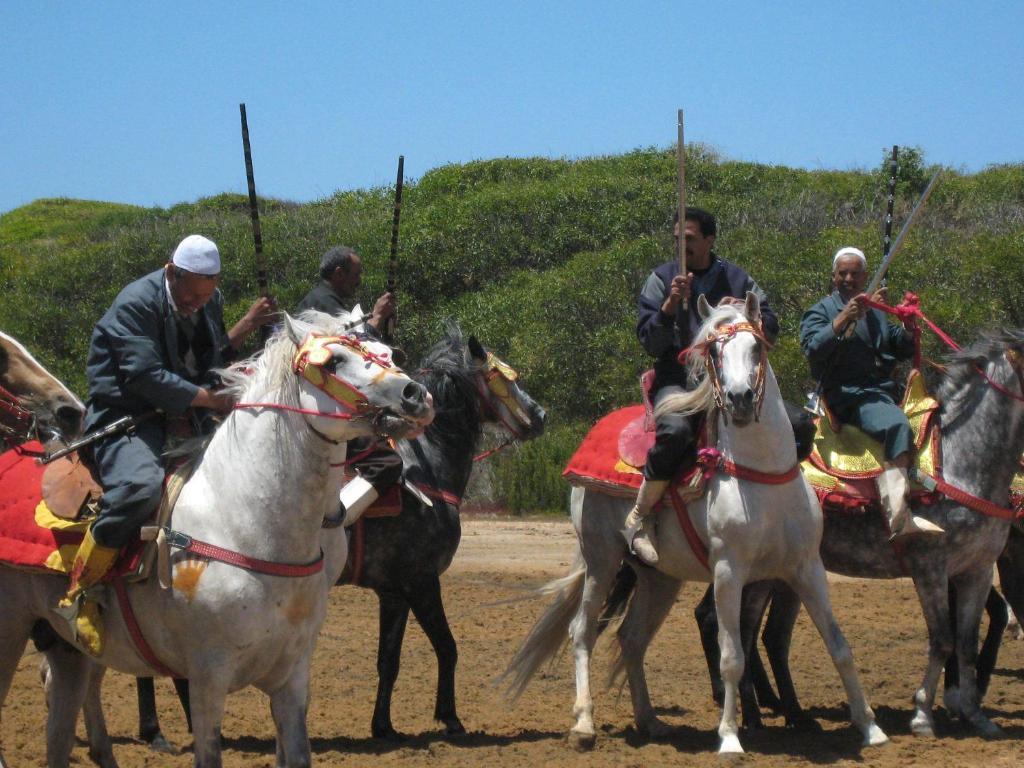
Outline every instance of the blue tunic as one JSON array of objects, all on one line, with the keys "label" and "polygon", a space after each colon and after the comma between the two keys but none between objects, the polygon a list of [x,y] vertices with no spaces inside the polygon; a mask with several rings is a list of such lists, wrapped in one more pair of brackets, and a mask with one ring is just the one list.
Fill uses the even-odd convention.
[{"label": "blue tunic", "polygon": [[886,459],[892,459],[913,448],[912,433],[906,417],[895,401],[898,389],[892,373],[897,361],[911,358],[914,353],[913,337],[902,326],[889,323],[885,313],[872,308],[857,323],[854,334],[848,339],[838,339],[831,324],[845,305],[838,292],[833,292],[804,313],[800,330],[801,347],[810,364],[812,374],[821,384],[821,390],[831,411],[841,423],[851,423],[884,445]]},{"label": "blue tunic", "polygon": [[[172,310],[162,268],[124,287],[93,330],[87,364],[89,391],[85,428],[92,431],[126,415],[136,416],[157,409],[168,415],[184,415],[201,387],[216,383],[214,369],[225,365],[231,350],[223,323],[221,295],[218,291],[196,315],[196,330],[191,345],[196,373],[190,374],[186,367],[183,345],[189,345]],[[164,475],[161,457],[166,439],[166,418],[162,417],[142,423],[134,436],[119,434],[94,445],[93,454],[104,494],[93,530],[94,539],[103,546],[120,547],[130,541],[159,503]]]}]

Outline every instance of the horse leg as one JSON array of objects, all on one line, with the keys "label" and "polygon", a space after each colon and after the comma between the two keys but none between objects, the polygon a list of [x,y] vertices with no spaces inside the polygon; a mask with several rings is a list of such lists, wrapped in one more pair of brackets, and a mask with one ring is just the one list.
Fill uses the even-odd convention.
[{"label": "horse leg", "polygon": [[801,600],[825,644],[844,685],[853,721],[861,732],[863,746],[873,746],[888,743],[888,737],[876,723],[874,714],[868,703],[859,681],[852,652],[834,617],[829,596],[826,574],[822,561],[815,551],[814,556],[797,570],[791,585]]},{"label": "horse leg", "polygon": [[308,735],[307,720],[309,697],[310,661],[313,647],[309,647],[310,655],[297,663],[289,678],[282,687],[270,693],[271,710],[275,725],[276,735],[277,768],[308,768],[311,764],[311,747]]},{"label": "horse leg", "polygon": [[772,595],[771,604],[761,637],[777,684],[781,701],[781,710],[785,717],[787,728],[811,732],[822,732],[821,726],[804,712],[798,700],[789,665],[789,655],[792,635],[800,610],[800,599],[785,582],[777,581]]},{"label": "horse leg", "polygon": [[663,623],[674,604],[682,582],[674,578],[649,569],[638,574],[634,593],[622,622],[617,632],[617,636],[629,684],[636,726],[639,732],[651,738],[661,738],[671,733],[672,727],[657,717],[651,702],[644,669],[644,659],[649,643]]},{"label": "horse leg", "polygon": [[742,593],[740,626],[745,660],[745,670],[740,682],[740,701],[744,727],[751,729],[762,729],[763,725],[756,690],[755,677],[759,675],[762,683],[771,688],[757,649],[757,632],[760,626],[772,588],[772,582],[763,581],[746,585]]},{"label": "horse leg", "polygon": [[702,598],[694,610],[694,617],[697,623],[710,679],[713,700],[718,706],[722,705],[724,698],[724,688],[719,670],[720,658],[717,638],[718,628],[717,616],[714,607],[714,584],[709,584]]},{"label": "horse leg", "polygon": [[1001,738],[1006,734],[981,711],[976,667],[981,614],[991,587],[992,571],[991,566],[962,573],[955,577],[957,595],[956,630],[956,646],[959,668],[960,694],[960,714],[964,721],[985,738]]},{"label": "horse leg", "polygon": [[139,738],[148,744],[153,751],[166,754],[178,754],[177,748],[168,742],[161,729],[156,707],[154,682],[153,678],[137,678],[137,691],[139,726]]},{"label": "horse leg", "polygon": [[[5,700],[26,645],[30,636],[33,622],[30,617],[16,614],[9,606],[5,606],[5,620],[0,630],[0,707]],[[8,768],[8,764],[3,757],[2,747],[0,747],[0,768]]]},{"label": "horse leg", "polygon": [[49,707],[46,730],[47,738],[47,765],[51,768],[64,768],[68,766],[74,744],[77,719],[85,701],[93,664],[89,658],[75,649],[63,643],[57,643],[46,652],[49,665],[49,684],[52,694],[49,698]]},{"label": "horse leg", "polygon": [[466,730],[456,714],[455,693],[455,673],[458,653],[456,643],[451,631],[445,613],[438,574],[431,574],[417,582],[415,587],[406,591],[405,596],[414,615],[430,641],[438,661],[438,678],[434,717],[445,724],[447,735],[463,734]]},{"label": "horse leg", "polygon": [[105,667],[93,664],[90,669],[88,686],[83,706],[84,719],[89,745],[89,757],[102,768],[117,768],[117,763],[113,754],[111,741],[107,729],[103,712],[101,698],[102,682],[106,671]]},{"label": "horse leg", "polygon": [[173,682],[176,693],[186,719],[187,729],[190,734],[192,733],[192,720],[189,699],[189,683],[187,678],[173,678]]},{"label": "horse leg", "polygon": [[949,656],[954,650],[953,638],[950,630],[949,613],[948,582],[945,562],[931,564],[929,570],[914,574],[914,582],[928,630],[929,640],[927,668],[921,686],[914,694],[915,713],[910,725],[913,733],[919,736],[934,737],[934,724],[932,714],[939,677]]},{"label": "horse leg", "polygon": [[228,686],[227,682],[206,664],[205,675],[201,666],[199,675],[192,679],[190,687],[190,703],[193,719],[193,743],[194,759],[193,768],[222,768],[222,756],[221,731]]},{"label": "horse leg", "polygon": [[[1003,636],[1009,621],[1007,602],[993,585],[989,591],[984,607],[989,619],[984,641],[977,659],[977,686],[979,702],[983,701],[994,670]],[[944,705],[952,713],[959,714],[960,709],[959,696],[959,667],[955,653],[950,656],[945,671]],[[956,616],[956,605],[952,596],[956,591],[951,589],[950,616]],[[956,634],[955,622],[952,631]]]},{"label": "horse leg", "polygon": [[597,620],[614,577],[619,561],[602,562],[596,556],[593,563],[588,561],[582,597],[579,608],[569,627],[575,663],[576,698],[573,709],[575,723],[569,734],[570,744],[578,750],[589,750],[594,746],[596,735],[593,719],[593,702],[590,686],[590,658],[597,635]]},{"label": "horse leg", "polygon": [[401,738],[399,733],[393,728],[391,720],[391,700],[400,665],[400,655],[410,607],[403,597],[394,593],[378,591],[379,609],[379,630],[377,664],[378,678],[378,688],[371,726],[372,737],[395,740]]},{"label": "horse leg", "polygon": [[744,663],[741,632],[741,606],[745,575],[734,563],[723,559],[714,564],[714,586],[715,602],[719,628],[718,639],[720,654],[720,671],[724,686],[724,695],[721,718],[718,732],[720,739],[719,754],[742,753],[743,749],[738,738],[737,709],[738,688],[743,672]]}]

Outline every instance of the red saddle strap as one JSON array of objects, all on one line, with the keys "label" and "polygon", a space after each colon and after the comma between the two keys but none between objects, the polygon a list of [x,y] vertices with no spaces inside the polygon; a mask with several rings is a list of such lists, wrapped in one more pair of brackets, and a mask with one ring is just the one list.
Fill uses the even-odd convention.
[{"label": "red saddle strap", "polygon": [[157,672],[162,675],[177,678],[182,677],[162,663],[156,655],[146,640],[136,619],[126,588],[124,578],[119,578],[114,581],[113,585],[120,609],[128,631],[141,657]]},{"label": "red saddle strap", "polygon": [[724,457],[717,449],[705,448],[698,451],[698,463],[702,466],[708,479],[719,469],[730,476],[762,484],[777,485],[788,483],[799,475],[800,471],[799,462],[795,463],[790,469],[782,473],[770,473],[739,465]]},{"label": "red saddle strap", "polygon": [[933,477],[917,471],[917,477],[928,490],[935,490],[952,500],[984,515],[1012,521],[1018,518],[1024,518],[1024,507],[1020,510],[1000,506],[994,503],[971,494],[950,484],[941,477]]},{"label": "red saddle strap", "polygon": [[195,539],[182,533],[166,529],[167,538],[170,546],[178,548],[185,552],[254,572],[268,575],[297,578],[315,575],[323,570],[323,552],[312,562],[305,564],[293,564],[262,560]]},{"label": "red saddle strap", "polygon": [[673,485],[670,489],[670,497],[676,513],[677,519],[694,555],[703,566],[710,571],[708,558],[709,554],[707,548],[701,540],[689,517],[687,507],[679,495],[677,487]]}]

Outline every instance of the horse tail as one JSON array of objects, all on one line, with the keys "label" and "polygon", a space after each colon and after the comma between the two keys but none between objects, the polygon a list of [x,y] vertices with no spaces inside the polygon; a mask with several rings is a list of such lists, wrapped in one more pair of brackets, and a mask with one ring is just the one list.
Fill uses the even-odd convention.
[{"label": "horse tail", "polygon": [[507,682],[506,696],[513,705],[518,700],[530,681],[545,664],[551,662],[569,641],[569,627],[581,603],[586,573],[581,551],[577,550],[576,558],[569,574],[546,584],[534,591],[538,596],[555,594],[554,601],[539,618],[505,670],[497,680],[497,685]]}]

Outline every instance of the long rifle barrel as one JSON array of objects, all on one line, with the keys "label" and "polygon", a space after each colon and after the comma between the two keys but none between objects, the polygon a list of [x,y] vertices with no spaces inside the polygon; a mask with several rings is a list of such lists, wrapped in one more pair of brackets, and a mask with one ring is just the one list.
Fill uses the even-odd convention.
[{"label": "long rifle barrel", "polygon": [[894,257],[901,246],[911,226],[923,208],[925,203],[930,196],[941,174],[941,170],[934,174],[914,208],[911,212],[894,242],[865,290],[868,296],[872,296],[884,278]]},{"label": "long rifle barrel", "polygon": [[[398,270],[398,248],[402,193],[404,180],[404,155],[399,155],[395,190],[390,250],[386,289],[388,293],[396,294],[396,281]],[[393,340],[396,326],[396,318],[393,313],[386,321],[383,335],[386,340]]]},{"label": "long rifle barrel", "polygon": [[891,240],[894,208],[895,193],[897,181],[898,163],[898,145],[893,145],[892,150],[889,167],[890,175],[888,186],[887,211],[884,226],[883,251],[883,259],[888,255],[891,249],[892,239]]},{"label": "long rifle barrel", "polygon": [[258,287],[264,296],[268,295],[268,282],[263,255],[263,247],[251,151],[245,103],[240,103],[240,108],[242,137],[247,180],[250,214],[252,224]]},{"label": "long rifle barrel", "polygon": [[[686,276],[685,239],[685,229],[686,223],[685,216],[686,206],[685,183],[684,111],[680,108],[677,113],[677,158],[678,168],[677,175],[679,236],[677,240],[677,257],[679,261],[681,274]],[[688,309],[688,297],[684,295],[682,303],[684,314]]]}]

